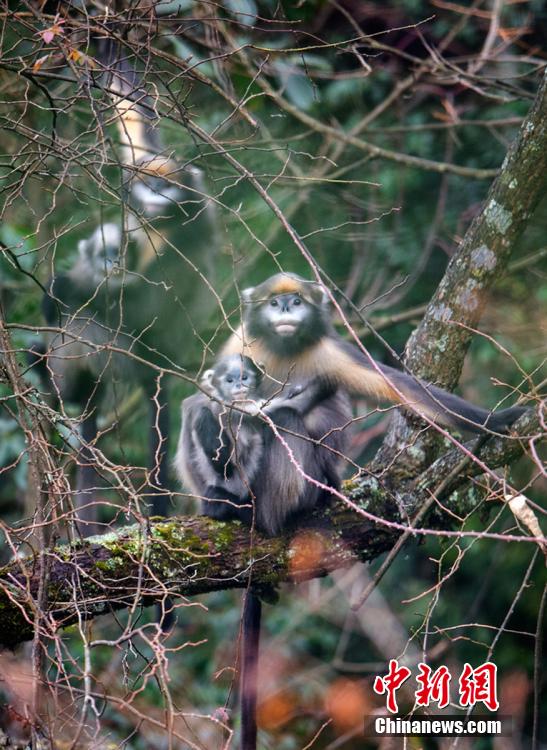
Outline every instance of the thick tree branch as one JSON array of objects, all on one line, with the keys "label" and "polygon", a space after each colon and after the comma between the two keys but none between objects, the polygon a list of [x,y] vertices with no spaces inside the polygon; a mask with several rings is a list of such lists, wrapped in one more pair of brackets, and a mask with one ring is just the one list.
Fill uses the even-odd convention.
[{"label": "thick tree branch", "polygon": [[[120,609],[161,600],[168,594],[186,597],[222,589],[246,587],[251,579],[257,588],[269,589],[286,580],[313,578],[360,560],[369,561],[390,550],[407,527],[407,519],[430,498],[430,492],[437,487],[441,470],[445,476],[461,459],[460,451],[450,451],[412,487],[395,495],[373,478],[354,488],[347,484],[349,505],[337,501],[331,508],[316,514],[314,528],[270,540],[254,533],[251,540],[248,530],[237,523],[220,523],[204,517],[189,517],[126,527],[114,533],[88,538],[71,546],[61,546],[40,555],[19,558],[0,570],[0,645],[12,647],[33,637],[40,584],[40,571],[45,561],[49,570],[45,611],[39,621],[42,639],[54,636],[57,630],[78,621],[79,617],[89,619]],[[489,442],[479,456],[494,469],[522,455],[524,442],[499,438]],[[519,435],[528,436],[537,430],[537,415],[532,411],[519,421]],[[466,472],[450,486],[451,492],[481,471],[471,462]],[[476,507],[483,497],[475,492],[472,499]],[[446,532],[446,518],[436,521]],[[472,510],[466,497],[465,512]],[[370,520],[371,514],[380,521]]]}]

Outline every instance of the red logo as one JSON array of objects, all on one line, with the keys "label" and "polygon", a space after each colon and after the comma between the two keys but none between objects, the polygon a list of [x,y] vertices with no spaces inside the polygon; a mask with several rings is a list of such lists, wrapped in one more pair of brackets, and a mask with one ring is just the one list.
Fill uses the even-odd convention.
[{"label": "red logo", "polygon": [[[481,702],[491,711],[497,711],[499,707],[497,695],[497,666],[491,662],[487,662],[474,669],[466,662],[458,680],[459,694],[459,706],[464,707],[472,707]],[[414,693],[416,706],[426,707],[435,702],[440,709],[450,705],[450,685],[452,676],[446,666],[440,666],[435,671],[426,663],[419,663],[416,679],[417,687]],[[396,694],[412,673],[408,667],[400,666],[395,658],[389,661],[387,675],[374,677],[373,691],[379,695],[386,695],[386,707],[389,712],[396,714],[398,710]]]}]

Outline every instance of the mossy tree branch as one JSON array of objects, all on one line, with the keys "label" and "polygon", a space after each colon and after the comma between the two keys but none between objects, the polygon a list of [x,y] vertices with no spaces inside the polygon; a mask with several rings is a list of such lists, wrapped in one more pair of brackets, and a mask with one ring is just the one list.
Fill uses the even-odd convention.
[{"label": "mossy tree branch", "polygon": [[[41,571],[46,570],[47,604],[40,621],[42,639],[52,638],[59,628],[120,609],[161,600],[168,595],[186,597],[222,589],[246,587],[252,576],[253,586],[267,590],[286,580],[305,580],[352,563],[357,559],[369,561],[390,550],[407,527],[408,518],[425,502],[438,484],[440,472],[449,473],[461,458],[460,451],[451,450],[417,483],[403,487],[396,497],[388,488],[380,487],[373,477],[354,487],[345,486],[352,507],[339,501],[315,516],[313,527],[277,538],[264,538],[235,523],[220,523],[204,517],[186,517],[125,527],[114,533],[88,538],[70,546],[59,546],[36,557],[19,558],[0,570],[0,645],[12,647],[33,637]],[[525,441],[497,438],[484,447],[478,457],[492,468],[503,465],[522,454]],[[519,421],[519,434],[527,436],[538,430],[537,416],[531,411]],[[479,469],[473,462],[450,487],[451,492],[465,484]],[[470,511],[469,498],[451,495],[450,504],[458,512],[464,503],[465,514]],[[474,491],[472,501],[477,507],[483,496]]]}]

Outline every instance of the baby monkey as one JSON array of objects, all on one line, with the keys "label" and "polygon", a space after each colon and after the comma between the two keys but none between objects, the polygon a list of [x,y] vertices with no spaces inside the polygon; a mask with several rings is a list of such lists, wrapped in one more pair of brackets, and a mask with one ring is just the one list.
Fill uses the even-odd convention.
[{"label": "baby monkey", "polygon": [[[270,535],[280,534],[294,513],[313,508],[322,498],[324,491],[312,481],[339,488],[338,452],[334,458],[328,446],[319,445],[311,438],[305,419],[314,412],[320,415],[323,402],[330,402],[336,389],[329,383],[319,378],[287,386],[286,392],[265,401],[259,396],[262,373],[250,358],[236,353],[222,358],[203,375],[202,386],[205,391],[186,398],[182,405],[182,427],[174,465],[182,482],[194,494],[202,498],[202,510],[205,515],[221,520],[238,519]],[[336,448],[341,448],[341,437]]]}]

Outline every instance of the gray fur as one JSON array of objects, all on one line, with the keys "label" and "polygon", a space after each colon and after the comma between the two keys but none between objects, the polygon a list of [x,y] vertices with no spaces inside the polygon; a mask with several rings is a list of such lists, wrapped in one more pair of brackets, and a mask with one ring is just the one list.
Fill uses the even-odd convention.
[{"label": "gray fur", "polygon": [[[199,393],[191,396],[183,401],[181,409],[182,426],[177,447],[174,463],[176,473],[183,486],[199,498],[203,498],[209,486],[221,483],[226,491],[244,499],[249,493],[249,488],[260,466],[260,461],[263,451],[263,441],[259,430],[251,427],[246,417],[219,404],[203,393]],[[208,408],[218,423],[218,434],[230,447],[230,459],[235,470],[233,476],[228,476],[226,466],[220,480],[212,464],[216,457],[207,455],[200,442],[196,428],[196,419],[201,408]]]},{"label": "gray fur", "polygon": [[[297,397],[287,402],[286,406],[272,414],[272,420],[278,426],[279,438],[273,435],[267,445],[267,458],[254,486],[257,501],[257,525],[271,535],[276,535],[285,529],[290,518],[315,508],[328,498],[329,493],[314,482],[339,489],[343,458],[346,451],[349,435],[345,429],[351,421],[351,405],[348,397],[343,392],[335,392],[314,405],[308,411],[306,401]],[[312,380],[301,384],[304,388],[302,396],[306,396],[307,389],[312,387]]]},{"label": "gray fur", "polygon": [[[200,393],[187,398],[182,405],[182,425],[175,462],[176,471],[184,486],[194,494],[204,499],[203,511],[218,518],[236,517],[249,522],[253,519],[260,530],[271,535],[279,534],[293,515],[314,508],[329,492],[314,483],[339,488],[342,457],[346,448],[347,433],[344,429],[351,422],[351,408],[349,398],[326,383],[315,379],[287,384],[281,393],[270,400],[251,400],[259,397],[260,391],[249,389],[240,405],[254,404],[257,413],[263,412],[264,419],[254,415],[251,408],[241,415],[213,399],[228,400],[219,379],[228,363],[240,367],[242,362],[256,370],[248,358],[230,354],[205,376],[210,395]],[[204,409],[208,409],[218,427],[221,444],[227,446],[231,471],[219,478],[218,467],[213,466],[214,457],[202,446],[196,426]],[[247,509],[254,507],[254,513],[237,513],[230,498],[224,513],[210,504],[210,487],[237,497]]]}]

